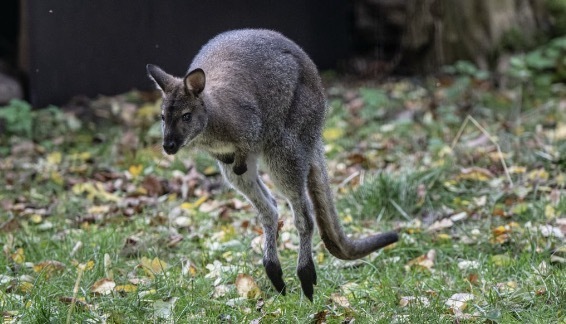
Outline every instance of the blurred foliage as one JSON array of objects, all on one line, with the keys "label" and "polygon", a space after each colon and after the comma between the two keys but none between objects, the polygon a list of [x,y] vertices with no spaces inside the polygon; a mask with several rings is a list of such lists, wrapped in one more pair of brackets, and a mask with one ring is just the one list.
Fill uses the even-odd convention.
[{"label": "blurred foliage", "polygon": [[52,138],[66,134],[69,130],[78,130],[81,126],[81,122],[71,115],[65,115],[61,109],[54,106],[50,106],[43,109],[33,110],[27,102],[20,100],[12,100],[8,105],[0,108],[0,114],[1,124],[6,129],[2,133],[3,137],[10,136],[22,136],[40,142],[48,138]]},{"label": "blurred foliage", "polygon": [[566,0],[546,0],[546,7],[550,14],[553,20],[553,28],[556,35],[566,35]]},{"label": "blurred foliage", "polygon": [[2,126],[6,129],[1,132],[4,134],[20,135],[22,136],[31,137],[33,121],[32,120],[32,115],[31,106],[27,102],[19,100],[12,100],[8,106],[0,107],[0,117],[3,121]]}]

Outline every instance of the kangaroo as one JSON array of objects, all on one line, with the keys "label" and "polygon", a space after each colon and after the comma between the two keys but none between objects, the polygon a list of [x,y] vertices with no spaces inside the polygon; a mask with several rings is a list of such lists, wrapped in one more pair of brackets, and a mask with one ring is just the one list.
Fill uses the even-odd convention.
[{"label": "kangaroo", "polygon": [[358,259],[398,240],[397,232],[388,232],[357,240],[349,238],[344,232],[336,211],[326,169],[322,133],[327,106],[321,80],[316,67],[309,57],[297,44],[275,31],[247,29],[222,32],[202,47],[183,78],[171,76],[155,65],[147,65],[148,75],[162,93],[162,114],[163,150],[169,155],[177,153],[183,146],[206,151],[217,160],[222,174],[226,181],[248,199],[257,211],[264,230],[263,263],[267,275],[276,290],[284,296],[286,288],[276,247],[278,216],[275,199],[258,176],[258,159],[262,159],[273,182],[290,204],[300,239],[297,272],[304,295],[312,302],[317,278],[312,256],[313,212],[324,244],[331,254],[340,259],[349,260]]}]

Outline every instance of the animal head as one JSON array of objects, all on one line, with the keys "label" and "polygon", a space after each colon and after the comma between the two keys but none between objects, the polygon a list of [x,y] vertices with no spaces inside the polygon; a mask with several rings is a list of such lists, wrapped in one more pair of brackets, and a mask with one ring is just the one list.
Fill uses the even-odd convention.
[{"label": "animal head", "polygon": [[203,99],[203,92],[205,85],[205,74],[203,70],[198,68],[191,71],[183,78],[178,78],[168,74],[158,67],[154,65],[148,64],[146,68],[149,76],[155,83],[158,89],[161,91],[163,99],[161,110],[163,141],[163,149],[168,154],[176,154],[180,148],[188,144],[196,137],[204,131],[208,121],[208,117],[205,105]]}]

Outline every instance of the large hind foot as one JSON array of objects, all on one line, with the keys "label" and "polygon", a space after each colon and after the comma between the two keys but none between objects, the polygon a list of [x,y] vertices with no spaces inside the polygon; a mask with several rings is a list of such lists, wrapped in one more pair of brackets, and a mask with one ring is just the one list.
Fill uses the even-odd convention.
[{"label": "large hind foot", "polygon": [[268,261],[264,260],[263,263],[266,273],[271,282],[277,291],[283,295],[287,294],[286,293],[286,286],[282,278],[283,273],[281,266],[278,262]]},{"label": "large hind foot", "polygon": [[316,270],[312,258],[309,258],[304,265],[299,264],[297,268],[297,274],[301,283],[301,287],[305,295],[311,302],[313,301],[314,287],[317,283],[317,279]]}]

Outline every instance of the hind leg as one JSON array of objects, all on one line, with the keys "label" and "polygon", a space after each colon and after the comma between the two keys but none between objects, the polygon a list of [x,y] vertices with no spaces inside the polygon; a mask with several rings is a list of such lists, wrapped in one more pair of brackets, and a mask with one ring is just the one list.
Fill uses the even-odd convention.
[{"label": "hind leg", "polygon": [[301,163],[306,156],[297,150],[292,152],[286,152],[283,157],[281,151],[273,152],[274,154],[266,158],[270,173],[277,187],[288,200],[291,206],[294,217],[294,223],[300,236],[300,246],[297,267],[297,274],[301,283],[301,287],[305,295],[309,300],[313,301],[314,286],[317,282],[316,271],[312,256],[312,237],[314,229],[314,222],[312,216],[312,205],[306,193],[306,179],[308,171],[308,163]]},{"label": "hind leg", "polygon": [[277,220],[278,218],[276,205],[274,203],[274,199],[269,192],[258,176],[257,169],[257,156],[251,155],[245,160],[247,167],[247,173],[240,175],[236,174],[233,169],[228,165],[223,163],[219,163],[221,171],[224,177],[229,183],[249,200],[259,213],[259,218],[264,230],[264,237],[265,239],[263,255],[263,264],[268,277],[278,292],[285,295],[285,284],[282,278],[282,271],[276,248],[277,231],[278,227]]}]

